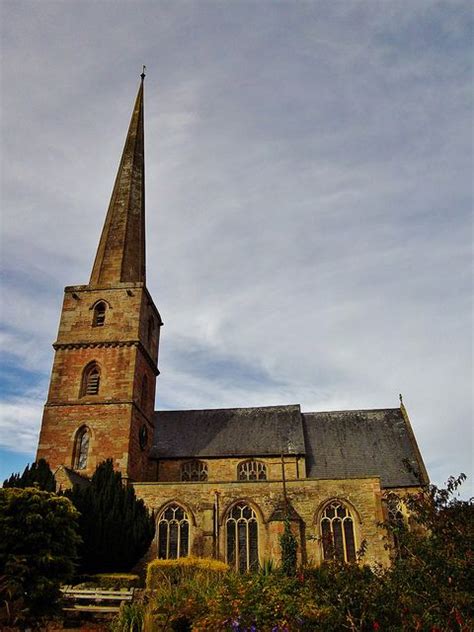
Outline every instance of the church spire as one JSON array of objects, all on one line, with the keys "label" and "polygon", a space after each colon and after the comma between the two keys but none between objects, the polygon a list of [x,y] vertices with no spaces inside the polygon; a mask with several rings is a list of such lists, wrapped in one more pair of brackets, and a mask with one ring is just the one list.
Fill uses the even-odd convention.
[{"label": "church spire", "polygon": [[122,282],[145,282],[145,228],[144,149],[143,95],[144,73],[143,72],[130,123],[105,222],[102,232],[90,279],[89,286],[112,286]]}]

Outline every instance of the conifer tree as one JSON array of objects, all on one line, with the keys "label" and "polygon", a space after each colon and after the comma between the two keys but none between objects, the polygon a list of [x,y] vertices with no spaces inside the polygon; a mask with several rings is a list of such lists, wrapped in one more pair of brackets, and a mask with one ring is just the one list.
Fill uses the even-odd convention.
[{"label": "conifer tree", "polygon": [[0,575],[1,581],[0,626],[18,623],[18,619],[26,619],[38,625],[39,617],[53,610],[60,596],[60,583],[69,580],[73,574],[79,540],[77,529],[78,515],[70,501],[53,493],[29,487],[28,489],[0,489]]},{"label": "conifer tree", "polygon": [[19,473],[13,474],[3,482],[3,488],[16,488],[37,487],[42,490],[52,492],[56,492],[56,482],[47,462],[45,459],[39,459],[38,461],[26,466],[25,469],[21,475]]},{"label": "conifer tree", "polygon": [[121,474],[113,469],[112,460],[109,459],[98,466],[87,488],[76,486],[67,494],[80,513],[80,532],[83,542],[80,552],[82,570],[86,572],[129,570],[147,550],[154,536],[154,516],[149,513],[142,500],[137,499],[133,487],[124,485]]}]

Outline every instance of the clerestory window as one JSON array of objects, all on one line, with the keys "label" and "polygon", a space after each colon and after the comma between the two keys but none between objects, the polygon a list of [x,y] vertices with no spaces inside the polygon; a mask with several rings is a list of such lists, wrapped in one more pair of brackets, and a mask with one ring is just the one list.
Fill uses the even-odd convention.
[{"label": "clerestory window", "polygon": [[262,462],[255,460],[248,460],[243,462],[239,463],[237,470],[237,474],[238,480],[246,481],[267,480],[267,474],[266,465]]},{"label": "clerestory window", "polygon": [[198,460],[193,460],[182,464],[181,469],[181,481],[208,481],[208,468],[206,463],[202,461]]},{"label": "clerestory window", "polygon": [[354,562],[356,559],[355,538],[354,533],[354,521],[348,508],[339,501],[331,501],[325,508],[321,517],[320,525],[324,560],[335,559],[345,562]]},{"label": "clerestory window", "polygon": [[158,558],[163,559],[175,559],[187,556],[189,551],[189,521],[188,516],[184,509],[176,503],[172,503],[165,508],[158,519]]}]

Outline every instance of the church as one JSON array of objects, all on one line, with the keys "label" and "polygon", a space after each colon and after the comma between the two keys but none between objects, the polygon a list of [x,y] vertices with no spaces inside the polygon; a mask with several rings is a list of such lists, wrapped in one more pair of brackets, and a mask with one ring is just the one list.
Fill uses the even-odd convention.
[{"label": "church", "polygon": [[365,563],[389,563],[383,529],[378,525],[387,517],[383,497],[387,490],[406,494],[429,480],[404,404],[397,408],[302,413],[298,404],[223,409],[154,411],[162,319],[146,286],[144,143],[144,73],[142,76],[111,198],[88,285],[66,286],[48,394],[43,416],[36,459],[46,458],[62,488],[87,480],[100,462],[109,458],[157,517],[156,535],[146,558],[173,558],[191,555],[219,558],[242,572],[259,566],[268,560],[280,561],[279,538],[288,519],[298,543],[300,562],[316,564],[330,557],[352,562],[363,547]]}]

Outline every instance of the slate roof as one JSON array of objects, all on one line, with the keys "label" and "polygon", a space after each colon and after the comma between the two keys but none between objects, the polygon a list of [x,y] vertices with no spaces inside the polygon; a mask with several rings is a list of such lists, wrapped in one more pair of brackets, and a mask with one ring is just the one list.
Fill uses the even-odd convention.
[{"label": "slate roof", "polygon": [[409,421],[400,408],[302,413],[299,405],[268,407],[155,412],[155,437],[150,456],[155,459],[244,457],[276,455],[291,453],[306,457],[307,478],[346,479],[380,476],[382,487],[405,487],[421,484],[415,473],[420,473],[422,482],[429,482]]},{"label": "slate roof", "polygon": [[303,455],[305,451],[300,405],[295,405],[266,407],[177,411],[155,411],[155,438],[151,456],[155,458],[170,458],[279,455],[283,452]]},{"label": "slate roof", "polygon": [[302,414],[306,448],[307,476],[311,478],[338,479],[346,479],[370,476],[381,476],[381,487],[401,487],[421,484],[417,477],[410,469],[420,473],[422,482],[429,482],[409,421],[404,418],[401,408],[390,409],[320,412]]}]

